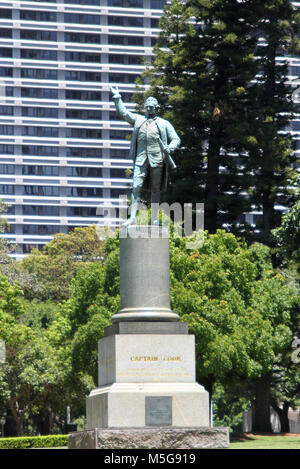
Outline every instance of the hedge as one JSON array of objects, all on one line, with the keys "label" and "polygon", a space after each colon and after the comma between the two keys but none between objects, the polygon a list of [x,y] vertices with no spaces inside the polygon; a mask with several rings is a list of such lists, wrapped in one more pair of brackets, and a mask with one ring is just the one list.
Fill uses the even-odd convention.
[{"label": "hedge", "polygon": [[30,436],[22,437],[0,438],[0,449],[15,449],[38,448],[61,447],[67,446],[68,442],[68,435],[50,435],[48,436]]}]

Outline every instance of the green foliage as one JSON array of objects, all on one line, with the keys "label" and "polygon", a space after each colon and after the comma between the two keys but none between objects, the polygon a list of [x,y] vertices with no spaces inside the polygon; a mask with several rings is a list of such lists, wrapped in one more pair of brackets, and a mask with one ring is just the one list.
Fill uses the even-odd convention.
[{"label": "green foliage", "polygon": [[213,381],[219,378],[226,382],[242,378],[255,378],[271,370],[275,359],[275,355],[289,348],[292,339],[291,320],[291,311],[298,302],[296,293],[287,286],[284,278],[276,273],[271,264],[270,251],[266,246],[254,244],[249,248],[231,234],[219,230],[215,235],[206,236],[203,247],[197,251],[189,251],[178,245],[176,239],[172,242],[170,251],[171,263],[171,296],[173,308],[189,326],[196,336],[197,367],[199,379],[209,378]]},{"label": "green foliage", "polygon": [[0,438],[0,450],[7,449],[20,449],[39,448],[43,448],[62,447],[67,446],[68,442],[68,435],[51,435],[47,436],[16,437],[10,438]]},{"label": "green foliage", "polygon": [[[291,89],[287,83],[287,66],[275,60],[282,50],[284,54],[300,46],[297,37],[299,20],[289,0],[250,0],[244,3],[233,0],[218,0],[212,1],[192,0],[188,2],[173,0],[166,4],[160,23],[161,32],[154,48],[154,59],[140,81],[150,85],[144,95],[155,95],[161,104],[162,114],[174,124],[182,139],[182,144],[175,158],[178,168],[172,174],[173,183],[167,194],[169,202],[204,202],[206,213],[205,222],[207,231],[214,233],[224,222],[234,233],[242,233],[254,239],[258,237],[247,223],[237,222],[242,213],[250,211],[254,206],[263,212],[262,234],[264,242],[269,242],[270,230],[280,223],[280,214],[275,208],[277,203],[291,204],[286,182],[291,173],[291,164],[293,160],[293,144],[291,136],[284,131],[293,114],[294,108],[291,98]],[[259,40],[260,36],[264,36],[264,45]],[[140,87],[139,100],[143,101]],[[243,195],[248,191],[249,197]]]},{"label": "green foliage", "polygon": [[298,268],[300,268],[300,177],[299,175],[290,181],[292,185],[293,189],[294,204],[288,212],[282,217],[281,226],[273,231],[273,235],[276,243],[275,254],[281,264],[286,265],[290,264],[294,262],[297,264]]},{"label": "green foliage", "polygon": [[30,287],[25,290],[29,299],[35,298],[43,301],[49,299],[53,301],[61,301],[69,298],[72,279],[74,278],[78,270],[84,265],[95,261],[102,262],[104,257],[103,242],[99,240],[95,225],[88,227],[78,227],[68,234],[59,233],[55,235],[53,240],[46,244],[42,252],[35,249],[20,262],[20,270],[38,280],[38,288],[30,289]]}]

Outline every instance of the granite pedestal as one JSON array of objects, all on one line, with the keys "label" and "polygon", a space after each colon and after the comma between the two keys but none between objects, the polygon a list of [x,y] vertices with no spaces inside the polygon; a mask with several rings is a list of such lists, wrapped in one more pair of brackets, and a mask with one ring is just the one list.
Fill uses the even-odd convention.
[{"label": "granite pedestal", "polygon": [[120,248],[120,275],[121,307],[119,312],[114,315],[112,325],[105,329],[104,336],[98,343],[98,387],[92,391],[87,399],[87,430],[69,435],[69,446],[73,448],[88,447],[101,448],[112,447],[109,438],[114,442],[114,448],[134,448],[137,443],[142,448],[182,448],[221,447],[228,446],[228,429],[210,429],[209,404],[209,396],[205,389],[195,381],[195,340],[194,335],[189,334],[187,324],[179,322],[179,316],[171,310],[169,288],[169,242],[166,230],[161,227],[139,227],[131,226],[121,231]]}]

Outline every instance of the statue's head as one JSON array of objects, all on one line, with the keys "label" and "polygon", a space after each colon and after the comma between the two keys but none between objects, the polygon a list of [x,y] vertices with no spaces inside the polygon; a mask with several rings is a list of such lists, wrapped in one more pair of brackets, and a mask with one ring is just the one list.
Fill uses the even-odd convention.
[{"label": "statue's head", "polygon": [[157,111],[159,107],[159,104],[156,98],[152,97],[150,97],[146,99],[145,103],[145,107],[146,111],[149,116],[156,115]]}]

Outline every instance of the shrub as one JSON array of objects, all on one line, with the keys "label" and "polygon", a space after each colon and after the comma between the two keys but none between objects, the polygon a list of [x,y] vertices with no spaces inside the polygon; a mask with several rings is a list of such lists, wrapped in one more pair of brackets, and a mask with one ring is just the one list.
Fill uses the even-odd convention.
[{"label": "shrub", "polygon": [[0,438],[0,450],[5,449],[18,449],[35,448],[39,448],[60,447],[67,446],[68,436],[66,435],[51,435],[47,436],[34,436],[18,437],[4,438]]}]

